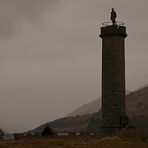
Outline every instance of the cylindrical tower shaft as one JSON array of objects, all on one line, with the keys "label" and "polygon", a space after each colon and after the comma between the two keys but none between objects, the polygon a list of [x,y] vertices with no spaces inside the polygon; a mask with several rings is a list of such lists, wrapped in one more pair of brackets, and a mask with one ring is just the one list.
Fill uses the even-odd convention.
[{"label": "cylindrical tower shaft", "polygon": [[106,26],[101,28],[101,33],[100,37],[102,38],[102,127],[104,132],[111,132],[115,130],[120,129],[126,126],[127,122],[126,112],[125,93],[125,51],[124,47],[125,43],[125,37],[127,37],[126,30],[127,29],[123,26],[111,25],[110,26]]}]

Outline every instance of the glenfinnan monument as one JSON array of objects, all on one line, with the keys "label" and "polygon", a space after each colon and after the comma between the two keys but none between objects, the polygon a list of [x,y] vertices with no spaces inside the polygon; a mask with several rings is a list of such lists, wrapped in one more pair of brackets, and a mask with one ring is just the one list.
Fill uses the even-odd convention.
[{"label": "glenfinnan monument", "polygon": [[112,10],[111,15],[111,20],[112,22],[103,23],[103,25],[101,28],[101,32],[100,36],[102,39],[102,133],[110,133],[121,130],[122,129],[127,127],[129,118],[126,116],[126,112],[125,91],[125,43],[125,39],[127,36],[126,32],[126,28],[123,23],[119,22],[116,22],[116,19],[117,15],[113,8]]}]

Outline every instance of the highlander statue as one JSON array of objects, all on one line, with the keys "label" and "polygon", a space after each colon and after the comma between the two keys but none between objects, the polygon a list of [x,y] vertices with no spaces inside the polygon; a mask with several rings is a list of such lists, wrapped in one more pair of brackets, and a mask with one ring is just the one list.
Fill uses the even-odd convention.
[{"label": "highlander statue", "polygon": [[114,26],[115,24],[116,26],[116,19],[117,15],[115,11],[114,12],[114,8],[112,8],[111,16],[111,20]]}]

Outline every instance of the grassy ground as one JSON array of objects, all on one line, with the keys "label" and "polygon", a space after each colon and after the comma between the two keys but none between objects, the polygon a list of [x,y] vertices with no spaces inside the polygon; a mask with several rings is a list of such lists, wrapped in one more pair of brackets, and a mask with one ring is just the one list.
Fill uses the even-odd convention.
[{"label": "grassy ground", "polygon": [[26,139],[24,140],[0,141],[0,148],[148,148],[148,142],[146,141],[142,141],[141,139],[137,138],[121,138],[114,136],[116,137],[108,137],[100,139],[99,137],[81,137],[72,136],[68,137],[56,137],[42,138]]}]

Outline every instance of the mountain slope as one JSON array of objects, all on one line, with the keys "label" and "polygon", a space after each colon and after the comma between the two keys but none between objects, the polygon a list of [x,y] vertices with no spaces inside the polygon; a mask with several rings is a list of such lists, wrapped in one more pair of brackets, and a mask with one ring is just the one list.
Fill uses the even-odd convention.
[{"label": "mountain slope", "polygon": [[127,112],[129,115],[130,116],[148,116],[148,86],[145,87],[140,89],[134,92],[131,92],[130,94],[126,96],[126,100]]},{"label": "mountain slope", "polygon": [[[129,125],[133,125],[140,129],[142,129],[146,131],[148,131],[148,86],[145,87],[140,89],[134,92],[132,92],[126,96],[126,101],[127,115],[131,116],[130,117],[130,121]],[[92,116],[91,120],[88,125],[87,130],[89,132],[97,132],[95,133],[99,132],[101,123],[101,118],[98,116]]]},{"label": "mountain slope", "polygon": [[72,117],[68,117],[62,118],[56,120],[42,125],[31,131],[34,134],[38,134],[36,133],[40,134],[47,125],[51,127],[51,130],[52,128],[54,132],[77,132],[82,131],[80,132],[85,132],[89,123],[90,119],[91,121],[92,114],[89,114],[85,115]]},{"label": "mountain slope", "polygon": [[[32,131],[34,133],[40,131],[48,124],[51,128],[57,132],[82,132],[87,131],[88,128],[90,132],[96,131],[96,129],[98,129],[100,125],[101,111],[100,109],[99,112],[91,114],[81,115],[73,117],[67,117],[59,119],[56,120],[43,125],[37,128]],[[131,118],[131,122],[139,128],[143,128],[148,131],[148,86],[145,87],[140,89],[134,92],[132,92],[126,96],[127,112],[127,113]],[[95,108],[95,106],[90,106],[93,108]],[[88,104],[85,106],[89,106]],[[97,100],[93,101],[96,102]],[[141,122],[141,123],[139,122],[140,120]],[[91,104],[93,104],[92,102]]]},{"label": "mountain slope", "polygon": [[99,99],[97,99],[89,103],[83,105],[75,110],[66,116],[72,116],[81,115],[93,113],[98,112],[101,107],[100,99],[101,101],[100,97]]},{"label": "mountain slope", "polygon": [[[88,114],[98,112],[101,108],[101,98],[100,98],[98,99],[97,99],[93,101],[83,105],[78,108],[70,113],[70,114],[67,115],[67,117],[70,116],[68,117],[73,116],[81,115]],[[127,90],[126,93],[127,94],[129,94],[131,92]]]}]

